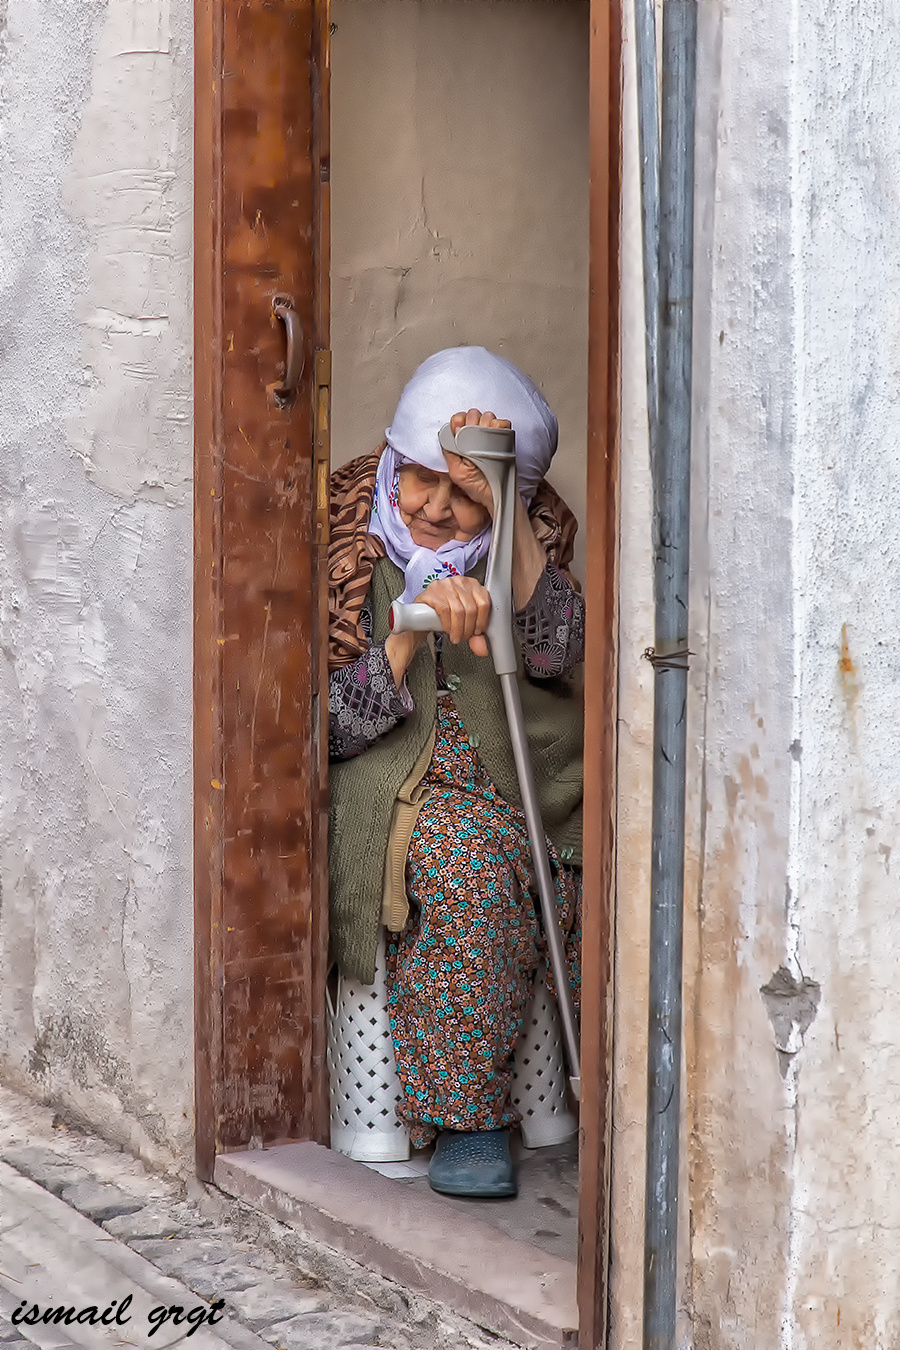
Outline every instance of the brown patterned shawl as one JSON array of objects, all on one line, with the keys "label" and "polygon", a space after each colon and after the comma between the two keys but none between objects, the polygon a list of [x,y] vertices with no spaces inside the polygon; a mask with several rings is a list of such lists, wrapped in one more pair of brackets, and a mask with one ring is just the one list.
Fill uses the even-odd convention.
[{"label": "brown patterned shawl", "polygon": [[[328,552],[329,620],[329,671],[336,670],[357,659],[369,645],[360,624],[360,615],[369,590],[376,561],[385,555],[385,546],[379,538],[368,533],[378,463],[384,447],[383,443],[375,452],[359,457],[332,473],[330,480],[330,536]],[[546,480],[542,480],[529,507],[529,515],[537,537],[552,562],[566,572],[572,560],[577,523],[573,514]]]}]

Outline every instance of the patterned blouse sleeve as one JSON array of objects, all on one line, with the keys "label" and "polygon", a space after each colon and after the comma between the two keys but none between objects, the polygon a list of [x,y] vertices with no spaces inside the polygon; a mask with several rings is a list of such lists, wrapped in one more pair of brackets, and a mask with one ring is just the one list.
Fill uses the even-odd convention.
[{"label": "patterned blouse sleeve", "polygon": [[[354,662],[329,674],[329,758],[336,760],[346,760],[362,753],[413,711],[413,704],[404,682],[398,689],[383,643],[373,644]],[[366,600],[361,616],[362,627],[367,636],[371,636],[371,611]]]},{"label": "patterned blouse sleeve", "polygon": [[563,572],[549,561],[527,605],[514,616],[527,675],[546,679],[569,675],[584,659],[585,625],[585,606],[583,597],[575,590]]}]

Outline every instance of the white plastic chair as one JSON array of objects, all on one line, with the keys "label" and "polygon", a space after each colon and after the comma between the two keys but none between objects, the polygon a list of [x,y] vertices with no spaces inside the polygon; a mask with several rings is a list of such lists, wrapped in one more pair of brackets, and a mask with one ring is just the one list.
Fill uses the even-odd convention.
[{"label": "white plastic chair", "polygon": [[[375,982],[371,986],[339,977],[334,1003],[329,997],[328,1055],[331,1099],[331,1147],[358,1161],[378,1163],[408,1160],[411,1150],[406,1130],[395,1114],[401,1095],[390,1030],[387,1003],[385,942],[382,928],[377,955]],[[556,1005],[546,986],[544,967],[538,971],[532,1005],[524,1024],[515,1056],[511,1098],[522,1118],[521,1129],[524,1145],[532,1149],[564,1142],[577,1132],[578,1122],[568,1103]]]}]

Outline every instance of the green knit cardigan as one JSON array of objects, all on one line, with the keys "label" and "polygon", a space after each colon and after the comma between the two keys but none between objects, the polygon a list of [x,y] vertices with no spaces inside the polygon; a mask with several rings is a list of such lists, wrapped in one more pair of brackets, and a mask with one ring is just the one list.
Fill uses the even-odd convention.
[{"label": "green knit cardigan", "polygon": [[[374,980],[388,838],[396,795],[423,750],[435,724],[437,697],[435,659],[430,641],[422,644],[407,673],[407,685],[415,705],[413,713],[358,757],[332,763],[330,770],[330,925],[332,958],[346,976],[371,984]],[[582,855],[583,747],[583,708],[581,696],[569,679],[531,680],[520,671],[520,692],[545,832],[566,860],[580,866]],[[476,657],[467,644],[443,643],[443,664],[459,715],[491,780],[503,798],[519,808],[521,800],[500,684],[489,658]],[[404,590],[404,574],[386,557],[376,563],[370,592],[373,642],[381,642],[388,636],[390,605]],[[483,562],[473,575],[483,580]]]}]

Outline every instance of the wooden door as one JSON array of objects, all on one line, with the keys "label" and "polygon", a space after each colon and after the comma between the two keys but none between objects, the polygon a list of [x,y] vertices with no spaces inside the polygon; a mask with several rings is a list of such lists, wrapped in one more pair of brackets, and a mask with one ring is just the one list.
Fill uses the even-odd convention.
[{"label": "wooden door", "polygon": [[[327,0],[197,0],[195,31],[195,866],[196,1127],[198,1173],[209,1180],[218,1151],[287,1137],[323,1140],[327,1134],[324,1003],[327,914],[324,717],[322,566],[327,529],[328,309]],[[302,324],[304,368],[296,394],[280,399],[274,391],[285,371],[286,329],[272,311],[276,297],[288,297]]]}]

